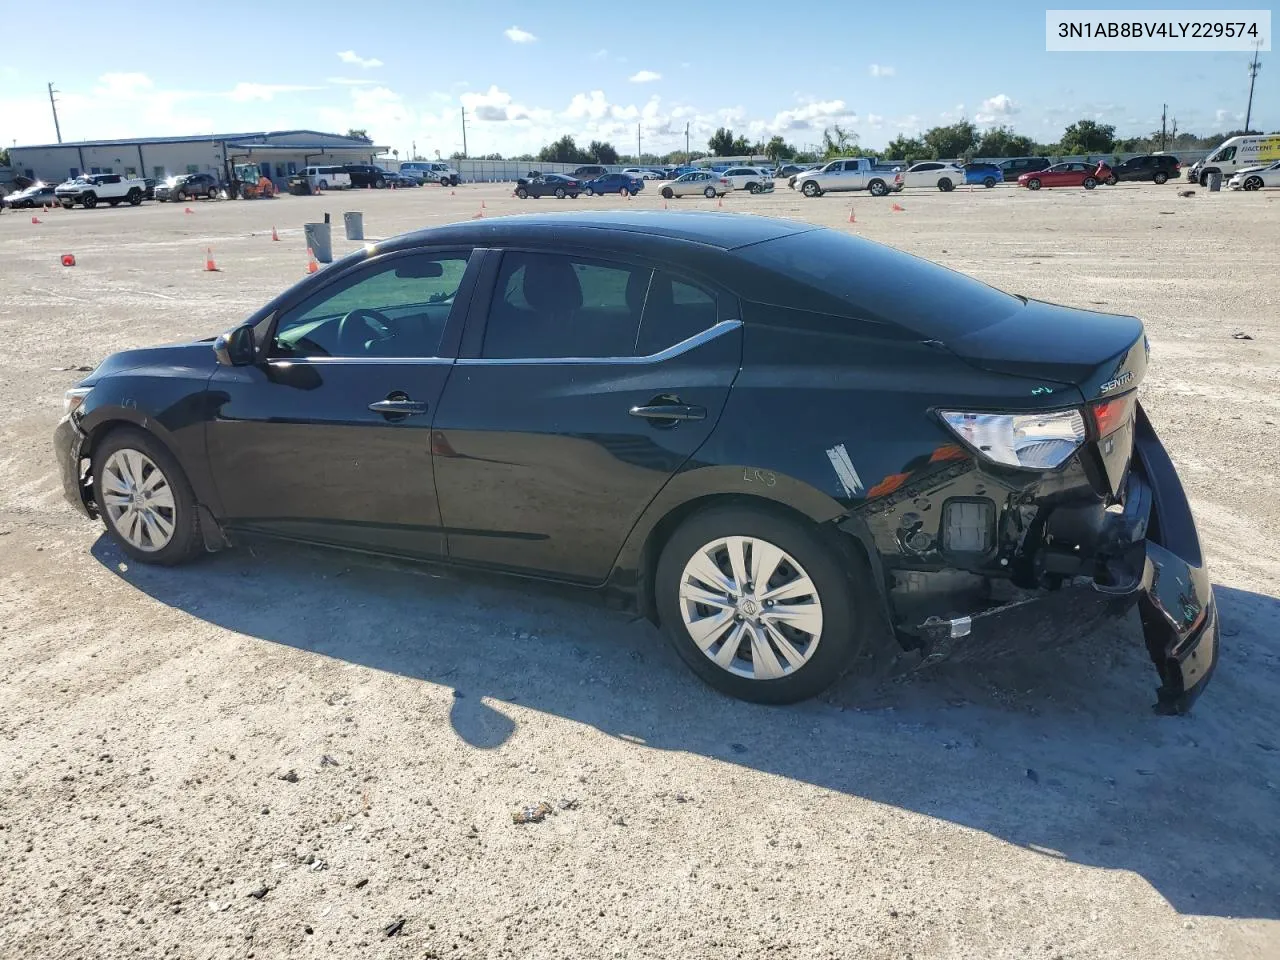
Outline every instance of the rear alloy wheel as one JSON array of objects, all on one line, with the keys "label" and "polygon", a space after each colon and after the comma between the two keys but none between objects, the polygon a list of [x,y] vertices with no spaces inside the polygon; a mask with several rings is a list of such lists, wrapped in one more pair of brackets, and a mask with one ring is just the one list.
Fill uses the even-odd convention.
[{"label": "rear alloy wheel", "polygon": [[1259,177],[1254,176],[1246,179],[1242,185],[1242,189],[1249,191],[1256,191],[1261,189],[1264,185],[1262,179]]},{"label": "rear alloy wheel", "polygon": [[983,181],[984,187],[988,189],[994,188],[996,184],[996,181],[994,177],[986,177]]},{"label": "rear alloy wheel", "polygon": [[812,697],[833,682],[865,641],[856,616],[859,584],[867,582],[863,570],[850,570],[836,549],[801,523],[758,508],[735,506],[711,509],[684,522],[664,548],[658,564],[655,585],[660,618],[667,635],[687,664],[707,683],[731,696],[762,703],[788,703]]},{"label": "rear alloy wheel", "polygon": [[1158,185],[1162,185],[1167,182],[1169,178],[1167,173],[1161,171],[1154,174],[1153,178],[1153,182]]},{"label": "rear alloy wheel", "polygon": [[758,194],[761,192],[761,188],[759,184],[755,183],[751,183],[747,185],[747,190],[752,194]]},{"label": "rear alloy wheel", "polygon": [[661,191],[661,196],[665,199],[674,199],[674,194],[673,190],[669,187],[664,187]]},{"label": "rear alloy wheel", "polygon": [[717,196],[716,192],[714,188],[710,186],[704,189],[704,196],[708,199],[713,199]]},{"label": "rear alloy wheel", "polygon": [[944,177],[938,183],[939,190],[943,192],[951,192],[954,188],[954,184],[952,180]]},{"label": "rear alloy wheel", "polygon": [[103,440],[93,458],[94,497],[108,530],[126,553],[142,562],[164,565],[180,563],[198,554],[203,549],[194,497],[186,478],[178,464],[163,446],[150,435],[133,427],[115,430]]},{"label": "rear alloy wheel", "polygon": [[1029,190],[1039,190],[1042,184],[1040,178],[1033,178],[1027,181],[1027,186]]},{"label": "rear alloy wheel", "polygon": [[1085,190],[1093,190],[1097,185],[1097,180],[1092,176],[1084,179],[1082,184]]},{"label": "rear alloy wheel", "polygon": [[[821,195],[821,190],[816,181],[809,180],[805,182],[802,187],[802,193],[809,198],[815,198]],[[874,188],[872,192],[874,193]]]},{"label": "rear alloy wheel", "polygon": [[566,196],[566,191],[562,188],[557,188],[555,191],[555,197],[558,199],[564,199]]},{"label": "rear alloy wheel", "polygon": [[523,187],[519,187],[516,191],[516,194],[519,199],[527,199],[529,195],[527,189]]},{"label": "rear alloy wheel", "polygon": [[882,197],[888,195],[889,189],[886,183],[881,180],[877,179],[870,182],[868,189],[871,195],[877,197]]}]

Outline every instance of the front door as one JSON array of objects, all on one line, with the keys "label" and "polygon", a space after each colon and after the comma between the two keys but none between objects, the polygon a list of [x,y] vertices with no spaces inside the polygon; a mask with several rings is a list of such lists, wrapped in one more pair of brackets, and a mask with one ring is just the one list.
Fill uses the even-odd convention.
[{"label": "front door", "polygon": [[269,534],[411,556],[440,556],[445,550],[432,471],[430,425],[453,362],[447,343],[454,342],[474,276],[467,251],[417,251],[380,257],[348,272],[281,312],[268,335],[265,360],[255,366],[219,367],[208,387],[220,403],[208,434],[209,455],[227,525]]},{"label": "front door", "polygon": [[741,331],[734,299],[703,284],[645,266],[578,255],[506,251],[482,318],[479,298],[472,316],[485,321],[482,339],[474,339],[469,325],[463,354],[443,396],[434,424],[436,479],[451,559],[593,583],[604,580],[633,524],[674,472],[699,448],[715,426],[741,361]]}]

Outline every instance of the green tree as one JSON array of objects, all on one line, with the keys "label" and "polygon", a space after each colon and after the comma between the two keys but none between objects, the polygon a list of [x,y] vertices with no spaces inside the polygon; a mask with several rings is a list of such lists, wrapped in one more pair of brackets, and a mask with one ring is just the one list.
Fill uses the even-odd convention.
[{"label": "green tree", "polygon": [[572,135],[566,134],[556,141],[540,150],[537,156],[538,160],[544,162],[577,163],[583,163],[592,161],[591,155],[578,147]]},{"label": "green tree", "polygon": [[846,130],[838,124],[833,124],[832,127],[826,128],[823,133],[824,158],[861,155],[858,147],[859,135],[851,130]]},{"label": "green tree", "polygon": [[781,160],[789,159],[795,156],[797,148],[786,142],[782,136],[774,135],[763,148],[763,154],[776,163]]},{"label": "green tree", "polygon": [[1110,152],[1113,148],[1115,140],[1115,125],[1100,124],[1094,120],[1082,119],[1066,127],[1059,148],[1063,156]]},{"label": "green tree", "polygon": [[587,148],[587,152],[596,163],[611,165],[620,163],[618,152],[614,146],[608,142],[604,142],[593,140]]},{"label": "green tree", "polygon": [[931,159],[940,160],[959,158],[970,154],[978,141],[977,130],[974,124],[967,120],[962,120],[950,125],[931,128],[922,135],[922,141],[928,150]]},{"label": "green tree", "polygon": [[0,148],[0,166],[8,167],[10,163],[10,158],[8,148]]},{"label": "green tree", "polygon": [[1010,127],[1000,126],[989,129],[984,133],[974,149],[974,155],[985,158],[1002,157],[1016,157],[1033,155],[1035,148],[1035,144],[1032,138],[1015,133]]},{"label": "green tree", "polygon": [[369,138],[366,129],[349,128],[346,134],[346,138],[369,141]]},{"label": "green tree", "polygon": [[735,138],[732,129],[721,127],[708,139],[708,149],[713,156],[734,156],[747,155],[751,153],[751,144],[743,135]]},{"label": "green tree", "polygon": [[896,138],[888,143],[883,154],[885,160],[899,160],[909,163],[930,157],[930,151],[919,138],[908,138],[900,133]]}]

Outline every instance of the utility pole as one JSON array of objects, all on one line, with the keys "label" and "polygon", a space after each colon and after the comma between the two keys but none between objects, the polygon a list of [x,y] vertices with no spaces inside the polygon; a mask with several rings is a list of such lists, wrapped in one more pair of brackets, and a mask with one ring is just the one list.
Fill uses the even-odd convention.
[{"label": "utility pole", "polygon": [[411,155],[410,160],[417,160],[416,140],[411,140]]},{"label": "utility pole", "polygon": [[462,134],[463,148],[462,152],[464,159],[467,155],[466,126],[466,112],[465,107],[461,108],[462,126]]},{"label": "utility pole", "polygon": [[61,145],[62,141],[56,107],[56,101],[54,94],[61,91],[55,91],[51,82],[47,85],[49,94],[57,138],[57,142]]},{"label": "utility pole", "polygon": [[641,124],[637,123],[637,156],[636,161],[638,166],[642,162],[641,155]]},{"label": "utility pole", "polygon": [[1260,69],[1258,61],[1258,55],[1260,48],[1260,42],[1255,47],[1255,55],[1252,63],[1249,68],[1250,83],[1250,87],[1245,126],[1245,131],[1248,132],[1250,128],[1252,102],[1256,77]]},{"label": "utility pole", "polygon": [[690,125],[688,121],[686,123],[686,163],[688,163],[690,159],[690,144],[689,140],[690,136]]},{"label": "utility pole", "polygon": [[1162,120],[1160,140],[1162,144],[1160,148],[1162,152],[1166,150],[1167,134],[1167,129],[1166,125],[1167,117],[1167,104],[1162,104]]}]

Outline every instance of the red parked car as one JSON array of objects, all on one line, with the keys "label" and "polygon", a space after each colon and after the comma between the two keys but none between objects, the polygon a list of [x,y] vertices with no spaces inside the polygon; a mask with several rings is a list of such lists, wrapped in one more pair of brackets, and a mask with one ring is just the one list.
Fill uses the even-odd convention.
[{"label": "red parked car", "polygon": [[1112,174],[1110,167],[1104,163],[1090,163],[1075,161],[1057,163],[1043,170],[1026,173],[1018,177],[1018,184],[1032,190],[1037,190],[1043,187],[1081,187],[1091,190],[1101,182],[1106,182]]}]

